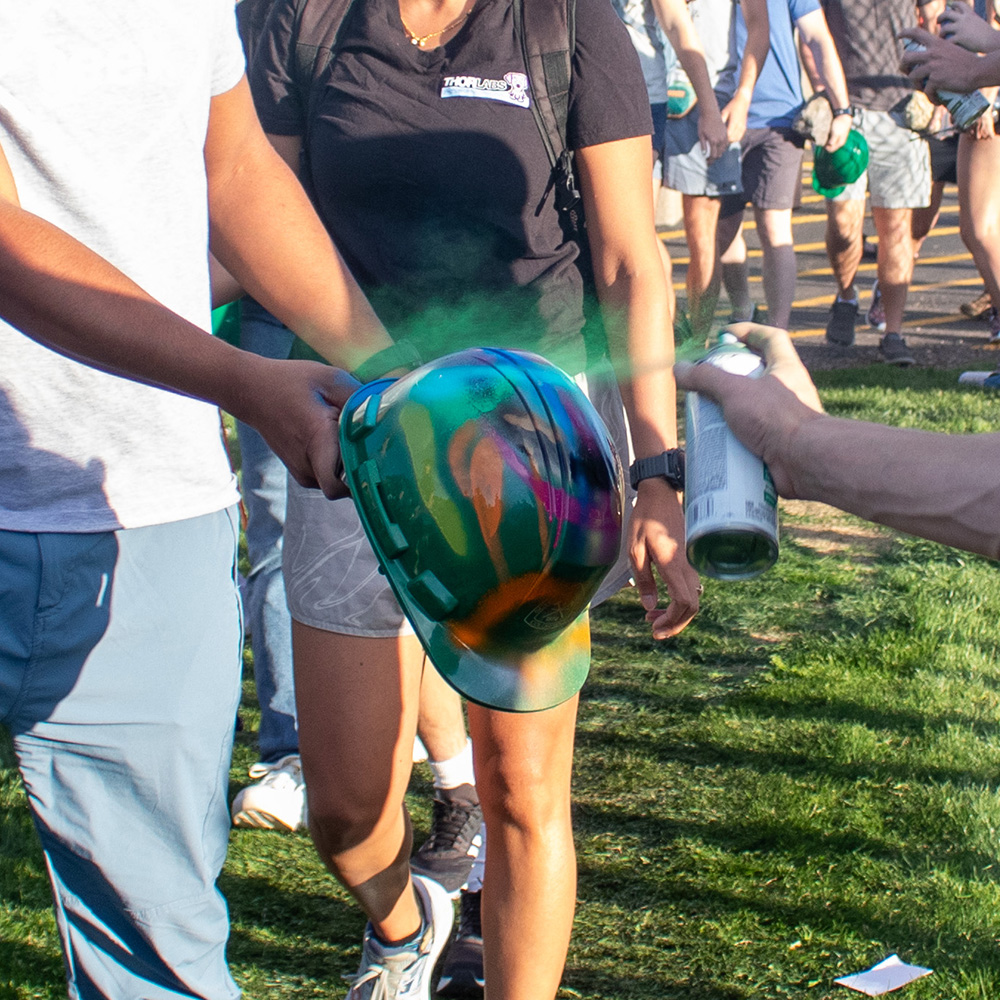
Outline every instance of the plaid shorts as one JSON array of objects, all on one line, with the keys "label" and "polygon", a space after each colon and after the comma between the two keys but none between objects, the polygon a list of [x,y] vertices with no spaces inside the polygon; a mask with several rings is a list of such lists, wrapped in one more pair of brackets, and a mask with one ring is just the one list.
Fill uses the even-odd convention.
[{"label": "plaid shorts", "polygon": [[864,135],[869,147],[869,162],[867,171],[832,201],[863,200],[867,189],[872,207],[890,209],[921,208],[929,205],[931,185],[930,163],[927,142],[916,133],[900,124],[891,112],[855,109],[854,127]]}]

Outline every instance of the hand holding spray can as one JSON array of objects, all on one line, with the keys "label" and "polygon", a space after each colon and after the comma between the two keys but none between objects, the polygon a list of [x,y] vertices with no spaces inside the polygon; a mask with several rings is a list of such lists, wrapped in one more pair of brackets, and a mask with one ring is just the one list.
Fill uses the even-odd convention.
[{"label": "hand holding spray can", "polygon": [[[685,519],[687,560],[702,575],[724,580],[751,579],[767,570],[778,559],[777,491],[765,463],[739,442],[724,420],[721,410],[714,402],[691,391],[686,396],[686,434]],[[697,363],[713,365],[733,374],[759,378],[765,368],[761,359],[729,333],[719,334],[719,345]]]},{"label": "hand holding spray can", "polygon": [[[977,121],[991,106],[991,102],[978,89],[967,93],[960,93],[948,90],[937,90],[937,97],[950,113],[953,125],[960,131],[964,131]],[[925,46],[910,39],[902,39],[904,51],[913,52],[925,51]]]}]

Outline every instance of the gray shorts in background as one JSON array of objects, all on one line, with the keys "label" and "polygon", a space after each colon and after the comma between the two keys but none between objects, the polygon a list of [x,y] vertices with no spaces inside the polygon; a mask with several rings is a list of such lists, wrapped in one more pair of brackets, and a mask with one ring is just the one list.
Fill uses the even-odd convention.
[{"label": "gray shorts in background", "polygon": [[[287,509],[283,547],[283,568],[286,592],[292,617],[299,622],[323,630],[360,637],[385,638],[414,633],[402,611],[368,541],[351,499],[327,500],[320,490],[304,488],[289,477]],[[607,425],[626,472],[632,458],[624,410],[618,386],[609,367],[576,378]],[[632,573],[625,545],[626,516],[621,555],[592,602],[593,607],[628,584]],[[626,511],[630,511],[636,495],[628,486],[626,474]]]},{"label": "gray shorts in background", "polygon": [[700,110],[697,105],[683,118],[667,120],[664,133],[663,178],[664,186],[691,196],[705,195],[714,197],[741,193],[740,144],[734,142],[719,159],[710,164],[700,145],[698,137],[698,123]]},{"label": "gray shorts in background", "polygon": [[900,124],[891,112],[855,109],[854,127],[864,135],[869,147],[869,162],[867,171],[832,201],[863,200],[867,190],[872,207],[888,209],[922,208],[929,205],[931,186],[930,162],[927,142],[916,133]]}]

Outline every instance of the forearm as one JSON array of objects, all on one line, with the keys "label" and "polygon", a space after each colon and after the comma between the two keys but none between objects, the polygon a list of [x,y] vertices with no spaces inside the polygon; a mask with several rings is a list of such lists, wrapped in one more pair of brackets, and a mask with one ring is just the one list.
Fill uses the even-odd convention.
[{"label": "forearm", "polygon": [[693,24],[683,4],[675,6],[677,0],[653,0],[653,6],[661,26],[676,54],[681,65],[689,79],[703,109],[717,104],[705,61],[704,50]]},{"label": "forearm", "polygon": [[5,200],[0,200],[0,316],[22,332],[56,351],[106,371],[214,403],[239,416],[254,392],[260,390],[255,376],[255,356],[240,351],[209,335],[160,304],[103,258],[55,226]]},{"label": "forearm", "polygon": [[742,0],[741,5],[747,29],[747,37],[741,62],[739,79],[735,96],[750,102],[758,77],[770,50],[769,24],[766,0]]},{"label": "forearm", "polygon": [[211,247],[217,258],[247,292],[332,363],[350,371],[372,354],[392,343],[331,241],[298,182],[275,154],[262,169],[238,174],[227,183],[210,187]]},{"label": "forearm", "polygon": [[813,64],[821,86],[825,89],[833,107],[844,108],[849,106],[850,100],[847,86],[841,63],[834,42],[828,32],[822,33],[809,34],[805,42],[813,58]]},{"label": "forearm", "polygon": [[823,416],[802,423],[785,455],[787,472],[793,484],[792,493],[799,498],[821,501],[887,526],[993,558],[1000,558],[1000,434],[952,435],[891,427]]},{"label": "forearm", "polygon": [[234,89],[215,98],[205,148],[212,253],[243,288],[334,365],[351,370],[372,354],[390,345],[391,341],[338,252],[291,169],[273,149],[258,124],[245,80]]},{"label": "forearm", "polygon": [[649,268],[638,272],[622,272],[601,289],[602,307],[612,361],[618,374],[631,432],[633,448],[637,457],[651,457],[677,446],[676,405],[676,389],[672,370],[674,347],[668,297],[662,267],[656,260]]}]

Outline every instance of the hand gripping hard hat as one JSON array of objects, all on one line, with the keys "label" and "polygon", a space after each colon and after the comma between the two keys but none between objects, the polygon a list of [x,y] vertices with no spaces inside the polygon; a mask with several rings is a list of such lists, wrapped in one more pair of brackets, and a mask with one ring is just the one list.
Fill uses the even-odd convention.
[{"label": "hand gripping hard hat", "polygon": [[340,437],[345,477],[369,540],[400,603],[436,668],[461,695],[488,707],[514,711],[534,711],[558,705],[580,690],[590,667],[590,643],[587,607],[620,550],[623,509],[622,469],[605,426],[580,388],[562,371],[538,356],[513,350],[470,349],[443,357],[395,381],[382,379],[357,389],[341,412]]}]

